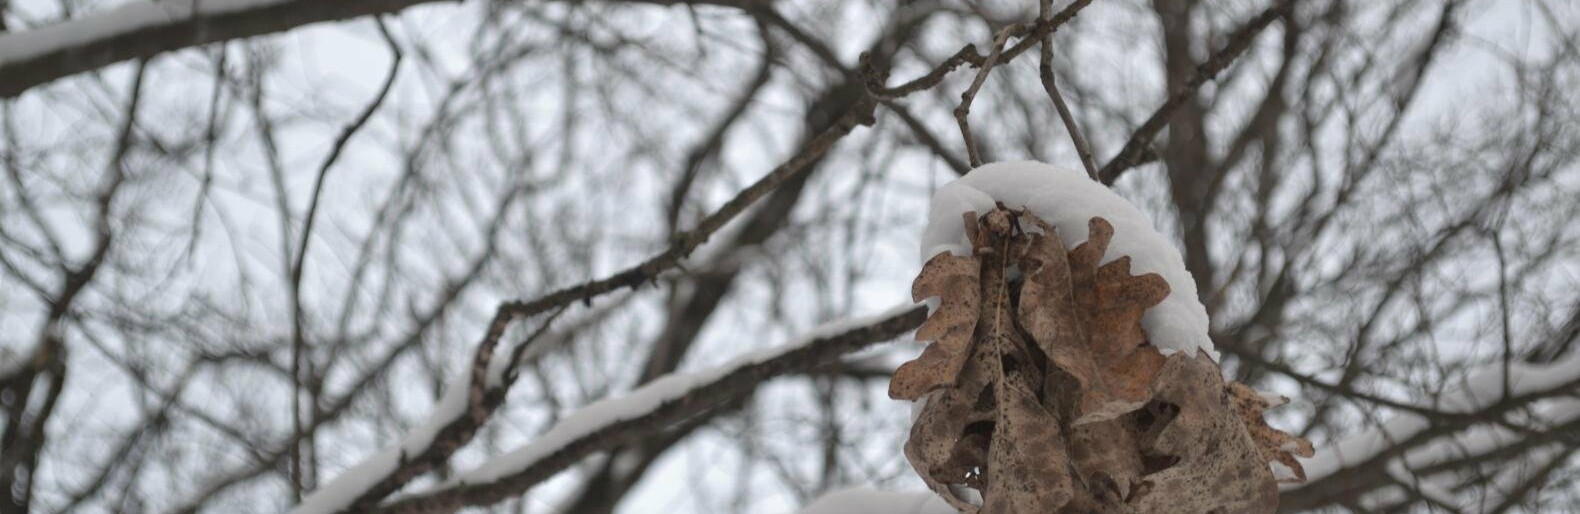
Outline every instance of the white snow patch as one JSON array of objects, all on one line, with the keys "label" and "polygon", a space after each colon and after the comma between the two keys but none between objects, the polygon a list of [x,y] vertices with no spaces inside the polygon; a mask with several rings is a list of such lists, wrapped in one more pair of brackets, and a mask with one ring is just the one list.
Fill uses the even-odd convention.
[{"label": "white snow patch", "polygon": [[1126,200],[1081,172],[1032,161],[985,164],[939,189],[933,197],[928,226],[924,232],[920,249],[923,262],[942,251],[964,256],[969,253],[969,243],[965,235],[960,214],[970,211],[982,214],[994,208],[996,200],[1011,209],[1024,208],[1055,227],[1066,246],[1072,248],[1087,239],[1089,219],[1096,216],[1104,217],[1114,228],[1114,237],[1102,262],[1107,263],[1123,256],[1130,256],[1134,274],[1157,273],[1170,285],[1170,295],[1143,315],[1142,324],[1150,342],[1166,355],[1181,351],[1204,351],[1216,361],[1219,357],[1209,337],[1209,320],[1204,306],[1200,303],[1194,281],[1179,252],[1169,238],[1156,231],[1151,220]]},{"label": "white snow patch", "polygon": [[829,492],[799,512],[801,514],[957,514],[957,511],[931,492],[891,492],[858,487]]}]

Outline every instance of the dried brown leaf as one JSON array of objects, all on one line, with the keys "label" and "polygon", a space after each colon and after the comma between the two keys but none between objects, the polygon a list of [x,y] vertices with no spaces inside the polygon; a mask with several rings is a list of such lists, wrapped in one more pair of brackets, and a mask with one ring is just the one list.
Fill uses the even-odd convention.
[{"label": "dried brown leaf", "polygon": [[1020,298],[1019,320],[1050,359],[1079,382],[1083,391],[1076,423],[1081,424],[1111,419],[1142,407],[1150,397],[1152,381],[1165,359],[1148,343],[1140,321],[1145,311],[1169,295],[1168,283],[1157,273],[1132,277],[1128,255],[1098,267],[1114,232],[1108,221],[1094,217],[1089,222],[1089,239],[1067,255],[1054,227],[1031,215],[1023,215],[1044,232],[1030,236],[1019,266],[1027,274]]},{"label": "dried brown leaf", "polygon": [[[913,284],[913,302],[932,297],[941,298],[938,306],[916,333],[916,339],[932,341],[918,358],[901,366],[891,380],[889,391],[891,398],[913,400],[937,388],[954,385],[966,361],[979,312],[981,300],[979,283],[980,265],[976,256],[958,256],[943,252],[927,262]],[[968,213],[966,226],[969,233],[976,234],[975,216]]]},{"label": "dried brown leaf", "polygon": [[973,338],[962,374],[955,385],[930,395],[906,445],[907,457],[930,487],[952,505],[965,512],[978,512],[980,508],[956,492],[961,485],[979,490],[984,500],[980,513],[1057,512],[1076,493],[1059,419],[1037,398],[1043,378],[1039,363],[1013,319],[1013,304],[1005,271],[1015,220],[1000,209],[983,216],[980,232],[973,238],[980,269],[977,294],[981,299]]},{"label": "dried brown leaf", "polygon": [[990,449],[989,474],[984,495],[983,514],[1003,514],[1056,512],[1070,502],[1075,493],[1064,439],[1058,419],[1041,404],[1031,390],[1018,386],[1001,386],[998,419]]},{"label": "dried brown leaf", "polygon": [[1132,495],[1128,502],[1134,512],[1147,513],[1179,512],[1270,513],[1277,510],[1278,489],[1267,464],[1236,414],[1217,365],[1204,355],[1188,356],[1181,353],[1170,356],[1159,374],[1157,391],[1152,402],[1136,420],[1141,431],[1141,452],[1145,459],[1169,464],[1166,468],[1145,475],[1139,488],[1146,492]]},{"label": "dried brown leaf", "polygon": [[[1089,240],[1067,252],[1053,227],[1026,213],[1000,207],[966,223],[974,255],[931,260],[913,289],[917,297],[940,296],[942,303],[918,337],[937,339],[920,358],[902,367],[891,384],[891,396],[927,395],[904,451],[927,485],[963,513],[1146,513],[1185,512],[1264,513],[1276,510],[1277,487],[1267,463],[1269,447],[1287,449],[1290,440],[1260,433],[1245,414],[1254,411],[1258,421],[1265,403],[1239,407],[1240,393],[1224,383],[1216,364],[1205,355],[1164,357],[1148,343],[1139,321],[1145,311],[1168,295],[1168,284],[1156,274],[1132,276],[1128,256],[1100,266],[1114,229],[1101,218],[1091,219]],[[1033,226],[1041,233],[1028,233],[1021,224]]]},{"label": "dried brown leaf", "polygon": [[[990,513],[1059,512],[1076,493],[1060,423],[1056,417],[1037,401],[1035,394],[1023,387],[994,392],[994,385],[977,380],[963,379],[977,385],[975,394],[959,389],[943,390],[929,397],[929,404],[915,424],[905,450],[908,458],[926,483],[950,504],[961,511]],[[981,491],[984,504],[980,507],[957,492],[960,485]]]},{"label": "dried brown leaf", "polygon": [[[975,512],[977,508],[970,500],[957,494],[955,484],[980,490],[987,490],[984,474],[987,470],[996,416],[991,389],[975,367],[965,370],[958,387],[939,390],[928,397],[926,406],[913,424],[910,436],[905,446],[905,454],[924,482],[950,505],[964,512]],[[988,403],[979,402],[986,390]]]},{"label": "dried brown leaf", "polygon": [[1232,381],[1229,386],[1236,410],[1240,416],[1248,433],[1257,446],[1264,461],[1280,463],[1291,471],[1292,477],[1279,480],[1284,483],[1298,483],[1305,482],[1307,478],[1302,466],[1295,456],[1310,458],[1315,454],[1313,445],[1307,440],[1273,428],[1267,424],[1264,415],[1266,409],[1287,403],[1287,399],[1281,398],[1277,401],[1273,401],[1245,384]]}]

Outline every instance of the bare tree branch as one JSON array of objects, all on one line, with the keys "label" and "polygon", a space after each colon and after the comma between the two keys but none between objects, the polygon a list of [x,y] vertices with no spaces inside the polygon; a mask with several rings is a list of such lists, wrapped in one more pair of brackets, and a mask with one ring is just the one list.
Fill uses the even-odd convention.
[{"label": "bare tree branch", "polygon": [[1295,6],[1297,2],[1286,0],[1280,0],[1247,22],[1231,37],[1223,48],[1197,67],[1197,73],[1180,89],[1172,92],[1168,98],[1141,126],[1137,128],[1123,147],[1099,172],[1100,181],[1110,185],[1125,171],[1139,163],[1145,148],[1165,126],[1175,111],[1196,94],[1201,86],[1212,80],[1247,50],[1261,32]]}]

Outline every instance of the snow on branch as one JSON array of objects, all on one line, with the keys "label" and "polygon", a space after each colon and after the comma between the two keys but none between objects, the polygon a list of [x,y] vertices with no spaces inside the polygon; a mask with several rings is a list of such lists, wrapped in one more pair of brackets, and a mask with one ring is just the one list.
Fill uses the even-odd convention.
[{"label": "snow on branch", "polygon": [[410,6],[436,0],[369,0],[347,1],[295,0],[134,0],[123,5],[31,30],[0,34],[0,98],[14,97],[33,87],[75,74],[89,71],[127,60],[152,57],[161,53],[212,43],[285,31],[307,24],[398,12]]},{"label": "snow on branch", "polygon": [[1491,363],[1445,393],[1443,401],[1404,413],[1380,425],[1323,447],[1314,458],[1302,460],[1311,481],[1284,487],[1287,507],[1317,506],[1326,498],[1373,489],[1384,483],[1411,483],[1411,494],[1446,501],[1430,481],[1419,484],[1421,475],[1449,473],[1479,463],[1515,455],[1540,452],[1559,436],[1580,430],[1580,400],[1572,396],[1580,391],[1580,352],[1548,364],[1511,363],[1506,369],[1502,363]]},{"label": "snow on branch", "polygon": [[538,349],[533,343],[542,337],[560,310],[549,316],[535,332],[523,341],[511,346],[511,353],[502,357],[496,356],[500,341],[510,321],[502,314],[496,315],[483,342],[476,351],[467,377],[451,382],[429,418],[424,424],[407,433],[398,444],[382,451],[344,472],[331,483],[316,490],[302,501],[295,511],[301,513],[323,513],[364,510],[449,458],[461,447],[467,444],[500,405],[513,382],[524,351]]},{"label": "snow on branch", "polygon": [[[344,1],[305,0],[133,0],[128,3],[47,26],[19,32],[0,33],[0,98],[16,97],[29,89],[55,80],[129,60],[150,58],[162,53],[214,43],[287,31],[310,24],[351,19],[372,15],[393,14],[419,4],[436,3],[441,0],[366,0]],[[706,4],[742,8],[750,7],[745,1],[735,0],[641,0],[655,5]]]},{"label": "snow on branch", "polygon": [[[839,356],[879,342],[890,340],[915,328],[925,319],[925,308],[904,304],[876,316],[821,326],[801,340],[742,356],[725,365],[692,373],[671,374],[639,388],[625,396],[605,399],[591,404],[563,419],[533,442],[464,473],[439,488],[398,499],[376,510],[382,512],[414,512],[449,511],[460,507],[492,504],[516,496],[583,459],[675,423],[710,413],[751,393],[759,384],[774,377],[810,369],[832,362]],[[331,511],[310,509],[305,506],[297,513],[314,514]],[[323,491],[322,495],[348,495],[333,491]]]},{"label": "snow on branch", "polygon": [[[1473,374],[1464,385],[1449,391],[1447,401],[1433,409],[1449,415],[1459,414],[1481,418],[1486,422],[1493,422],[1537,400],[1574,392],[1580,385],[1580,352],[1566,359],[1546,365],[1512,364],[1509,375],[1509,389],[1505,395],[1502,366],[1494,364],[1488,369]],[[1444,428],[1443,424],[1433,423],[1420,414],[1404,413],[1373,430],[1351,436],[1326,448],[1315,457],[1304,462],[1312,484],[1319,480],[1382,455],[1402,441]],[[1541,418],[1527,422],[1566,422],[1580,414],[1580,401],[1557,401],[1532,411]],[[1452,449],[1466,449],[1461,445],[1426,446],[1437,451],[1429,455],[1414,453],[1408,456],[1408,460],[1430,459]],[[1461,441],[1474,447],[1495,441],[1490,434],[1483,434],[1474,441]],[[1296,484],[1287,489],[1298,489],[1306,485]]]}]

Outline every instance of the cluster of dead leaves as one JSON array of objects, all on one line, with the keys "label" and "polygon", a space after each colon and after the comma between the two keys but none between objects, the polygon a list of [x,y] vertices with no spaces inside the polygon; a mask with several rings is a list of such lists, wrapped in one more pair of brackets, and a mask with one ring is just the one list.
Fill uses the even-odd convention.
[{"label": "cluster of dead leaves", "polygon": [[890,384],[890,397],[911,400],[927,397],[906,446],[906,456],[932,489],[961,511],[975,513],[1242,513],[1275,511],[1278,491],[1268,462],[1279,462],[1304,479],[1294,455],[1311,456],[1311,444],[1265,425],[1261,413],[1272,404],[1243,384],[1225,384],[1216,363],[1205,355],[1163,354],[1149,344],[1140,323],[1143,312],[1169,295],[1168,283],[1156,274],[1132,276],[1127,255],[1101,265],[1114,229],[1103,218],[1091,218],[1089,240],[1068,252],[1053,227],[1030,214],[999,207],[983,216],[966,212],[964,222],[974,255],[941,254],[928,261],[912,287],[916,301],[937,296],[940,303],[916,337],[933,341],[918,358],[898,368]]}]

